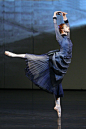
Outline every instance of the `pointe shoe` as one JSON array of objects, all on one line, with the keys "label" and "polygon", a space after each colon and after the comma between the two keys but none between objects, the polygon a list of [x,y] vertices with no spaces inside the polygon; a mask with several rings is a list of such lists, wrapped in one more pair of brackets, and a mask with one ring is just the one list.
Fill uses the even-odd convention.
[{"label": "pointe shoe", "polygon": [[57,106],[57,104],[54,108],[54,110],[56,110],[59,118],[60,116],[61,118],[61,106]]},{"label": "pointe shoe", "polygon": [[5,55],[12,57],[15,57],[15,54],[11,52],[7,51],[5,51]]},{"label": "pointe shoe", "polygon": [[5,51],[5,55],[9,56],[9,51]]}]

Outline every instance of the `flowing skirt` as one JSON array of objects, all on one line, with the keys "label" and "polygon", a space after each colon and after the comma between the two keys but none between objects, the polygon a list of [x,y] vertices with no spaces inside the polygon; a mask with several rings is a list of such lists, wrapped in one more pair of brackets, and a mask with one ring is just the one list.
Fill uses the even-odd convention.
[{"label": "flowing skirt", "polygon": [[50,56],[46,54],[39,55],[31,54],[27,54],[25,55],[26,61],[25,59],[26,63],[26,67],[25,71],[26,75],[34,84],[43,89],[49,92],[54,94],[59,97],[63,97],[63,91],[61,82],[62,80],[61,78],[59,82],[59,79],[57,82],[55,79],[55,73],[51,71],[53,71],[51,64],[50,66],[50,64],[51,60],[50,62]]}]

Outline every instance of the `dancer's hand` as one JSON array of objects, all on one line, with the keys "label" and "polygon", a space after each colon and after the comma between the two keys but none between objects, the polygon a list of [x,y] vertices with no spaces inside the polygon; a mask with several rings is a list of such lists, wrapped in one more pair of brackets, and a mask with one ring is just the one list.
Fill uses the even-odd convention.
[{"label": "dancer's hand", "polygon": [[66,14],[68,13],[65,12],[61,12],[62,15],[64,20],[67,20]]},{"label": "dancer's hand", "polygon": [[55,11],[54,14],[53,18],[54,17],[56,17],[56,15],[62,15],[64,20],[67,20],[66,14],[68,13],[60,11]]},{"label": "dancer's hand", "polygon": [[56,15],[61,15],[62,11],[55,11],[54,14],[53,18],[54,17],[56,17]]}]

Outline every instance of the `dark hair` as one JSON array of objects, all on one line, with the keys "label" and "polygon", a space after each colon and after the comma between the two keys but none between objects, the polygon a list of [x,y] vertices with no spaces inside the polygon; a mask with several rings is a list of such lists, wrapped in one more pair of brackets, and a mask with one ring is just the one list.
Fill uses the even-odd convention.
[{"label": "dark hair", "polygon": [[58,24],[59,32],[62,33],[62,29],[64,29],[64,25],[67,25],[63,23],[59,25]]}]

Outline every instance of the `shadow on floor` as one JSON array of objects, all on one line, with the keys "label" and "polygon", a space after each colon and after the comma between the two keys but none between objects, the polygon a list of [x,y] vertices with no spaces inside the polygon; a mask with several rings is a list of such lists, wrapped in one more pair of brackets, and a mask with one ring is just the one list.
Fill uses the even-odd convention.
[{"label": "shadow on floor", "polygon": [[57,115],[56,111],[53,110],[54,104],[54,99],[53,95],[41,90],[0,90],[0,129],[26,129],[37,128],[41,129],[44,128],[49,129],[47,128],[60,129],[79,129],[86,128],[86,91],[64,91],[64,96],[61,100],[62,110],[62,116],[60,120],[57,116]]}]

